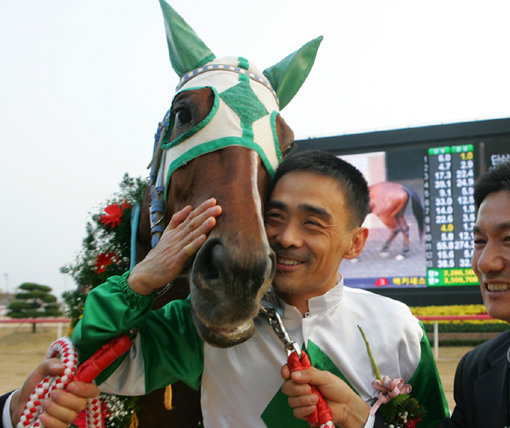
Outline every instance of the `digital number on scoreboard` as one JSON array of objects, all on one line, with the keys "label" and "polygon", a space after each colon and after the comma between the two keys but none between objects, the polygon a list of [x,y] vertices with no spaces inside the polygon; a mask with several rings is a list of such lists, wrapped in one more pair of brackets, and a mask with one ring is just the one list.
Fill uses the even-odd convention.
[{"label": "digital number on scoreboard", "polygon": [[476,216],[473,194],[475,179],[473,145],[459,145],[434,148],[430,148],[424,162],[425,241],[427,280],[427,285],[431,286],[460,285],[469,285],[478,284],[477,278],[471,268],[471,258],[473,250],[473,228]]}]

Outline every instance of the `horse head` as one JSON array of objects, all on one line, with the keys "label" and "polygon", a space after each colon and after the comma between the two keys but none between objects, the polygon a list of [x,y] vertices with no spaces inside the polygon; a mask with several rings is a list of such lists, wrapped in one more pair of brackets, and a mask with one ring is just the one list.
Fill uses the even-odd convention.
[{"label": "horse head", "polygon": [[187,24],[164,0],[160,0],[163,13],[171,62],[180,79],[172,104],[157,132],[151,172],[151,206],[152,240],[154,245],[174,212],[189,204],[195,207],[208,198],[214,197],[223,210],[214,229],[196,255],[188,275],[190,287],[192,314],[196,329],[204,340],[215,346],[226,347],[241,343],[252,335],[261,297],[265,294],[275,273],[275,259],[266,237],[263,220],[263,206],[271,176],[282,157],[290,148],[294,139],[292,132],[278,112],[291,100],[309,73],[322,37],[313,40],[277,64],[261,72],[249,61],[240,57],[217,58]]}]

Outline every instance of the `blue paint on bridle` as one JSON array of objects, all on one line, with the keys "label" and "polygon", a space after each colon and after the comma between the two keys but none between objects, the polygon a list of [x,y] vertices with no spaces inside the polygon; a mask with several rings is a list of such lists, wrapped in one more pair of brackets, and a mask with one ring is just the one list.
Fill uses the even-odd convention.
[{"label": "blue paint on bridle", "polygon": [[159,124],[154,139],[153,158],[151,166],[150,179],[150,213],[151,235],[151,248],[154,248],[157,244],[161,235],[164,230],[164,223],[163,225],[165,206],[164,195],[165,191],[164,184],[159,173],[161,169],[160,160],[160,156],[158,156],[158,151],[161,151],[160,144],[164,128],[168,127],[171,113],[171,107],[166,113],[163,119]]},{"label": "blue paint on bridle", "polygon": [[[158,183],[158,172],[160,168],[159,160],[157,154],[164,127],[168,126],[171,108],[166,113],[163,119],[159,124],[154,139],[153,158],[150,167],[150,197],[151,201],[150,206],[151,238],[151,248],[154,248],[157,244],[160,236],[164,229],[163,224],[165,204],[163,200],[164,190],[164,182]],[[135,265],[137,260],[136,253],[136,246],[137,234],[139,223],[141,207],[139,202],[134,208],[132,212],[131,221],[130,264],[131,270]]]}]

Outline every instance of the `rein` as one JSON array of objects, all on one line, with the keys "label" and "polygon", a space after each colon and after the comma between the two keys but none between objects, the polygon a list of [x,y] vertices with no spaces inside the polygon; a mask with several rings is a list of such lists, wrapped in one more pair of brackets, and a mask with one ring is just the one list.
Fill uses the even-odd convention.
[{"label": "rein", "polygon": [[[163,169],[161,165],[162,154],[161,143],[167,127],[162,125],[164,124],[170,112],[170,109],[165,116],[163,122],[159,124],[158,130],[155,136],[155,145],[153,158],[150,165],[151,169],[150,180],[150,196],[151,200],[149,209],[150,209],[149,217],[150,219],[151,243],[151,248],[154,248],[157,244],[164,230],[165,209]],[[134,258],[132,253],[132,259]]]},{"label": "rein", "polygon": [[[273,303],[277,300],[274,292],[270,290],[266,295],[260,306],[259,315],[266,319],[268,323],[278,338],[282,343],[287,353],[287,364],[291,372],[300,371],[312,367],[311,362],[305,350],[299,348],[298,344],[291,339],[284,325],[278,307]],[[335,428],[331,412],[324,398],[321,393],[316,387],[312,387],[312,392],[318,396],[319,400],[316,406],[316,410],[307,417],[307,421],[311,427],[330,428]]]},{"label": "rein", "polygon": [[[73,381],[92,382],[97,376],[117,359],[129,350],[132,340],[124,334],[114,338],[104,345],[91,357],[78,367],[78,358],[77,351],[70,339],[66,337],[62,337],[51,344],[47,354],[47,358],[59,358],[65,366],[64,372],[58,376],[48,376],[37,385],[26,404],[16,428],[43,427],[38,417],[42,412],[42,401],[50,397],[51,392],[57,389],[65,389]],[[86,413],[87,428],[104,428],[100,401],[97,397],[87,401]]]}]

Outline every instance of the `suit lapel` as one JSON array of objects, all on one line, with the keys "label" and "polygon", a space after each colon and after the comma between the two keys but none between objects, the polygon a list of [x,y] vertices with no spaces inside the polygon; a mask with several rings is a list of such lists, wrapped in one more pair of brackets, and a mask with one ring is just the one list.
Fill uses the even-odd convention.
[{"label": "suit lapel", "polygon": [[[490,369],[474,381],[475,397],[475,405],[477,408],[477,426],[498,427],[503,427],[507,421],[507,413],[509,404],[508,369],[507,353],[508,341],[505,340],[492,350],[488,358]],[[497,394],[490,393],[497,390]]]}]

